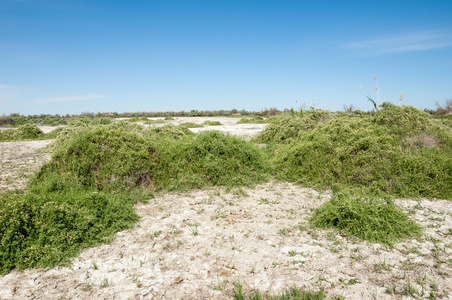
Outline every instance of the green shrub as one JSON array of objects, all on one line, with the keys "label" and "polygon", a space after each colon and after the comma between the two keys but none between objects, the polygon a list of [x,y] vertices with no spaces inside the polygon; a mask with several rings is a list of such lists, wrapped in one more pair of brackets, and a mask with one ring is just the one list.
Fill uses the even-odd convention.
[{"label": "green shrub", "polygon": [[60,133],[64,130],[64,127],[59,127],[55,129],[50,132],[45,134],[44,137],[46,139],[56,139]]},{"label": "green shrub", "polygon": [[247,117],[243,117],[235,124],[260,124],[267,123],[265,119],[263,117],[259,116],[251,116]]},{"label": "green shrub", "polygon": [[335,228],[348,235],[355,236],[363,240],[382,244],[391,245],[404,239],[419,236],[422,231],[422,227],[408,217],[408,215],[395,205],[393,201],[387,198],[363,196],[340,192],[338,193],[333,193],[332,199],[325,203],[320,207],[315,210],[313,215],[310,219],[310,223],[315,226],[322,228]]},{"label": "green shrub", "polygon": [[272,123],[256,136],[256,140],[266,142],[289,143],[297,139],[305,132],[313,129],[320,123],[325,122],[331,118],[331,116],[329,112],[321,110],[315,110],[317,111],[307,112],[300,116],[299,115],[291,116],[286,116]]},{"label": "green shrub", "polygon": [[81,130],[85,129],[89,127],[86,123],[82,122],[79,120],[72,120],[74,121],[70,121],[68,126],[63,128],[64,129],[59,130],[53,134],[53,130],[50,134],[50,138],[53,135],[57,135],[55,136],[56,140],[53,143],[39,150],[42,152],[52,152],[57,148],[61,147],[65,142],[75,135]]},{"label": "green shrub", "polygon": [[88,190],[74,182],[70,176],[48,176],[46,181],[32,187],[27,193],[20,191],[0,195],[0,274],[4,274],[14,269],[19,269],[41,267],[51,267],[68,263],[70,257],[76,255],[81,249],[107,241],[115,232],[129,228],[138,220],[138,216],[134,213],[133,207],[134,199],[125,194],[109,194],[94,190]]},{"label": "green shrub", "polygon": [[107,125],[112,123],[112,120],[108,118],[102,118],[99,120],[99,124],[103,125]]},{"label": "green shrub", "polygon": [[21,125],[16,129],[11,129],[0,131],[0,142],[11,141],[19,141],[30,140],[41,139],[45,136],[44,135],[43,131],[41,130],[35,125],[31,123],[27,123],[23,125]]},{"label": "green shrub", "polygon": [[180,126],[178,127],[189,128],[197,128],[204,127],[203,125],[191,122],[187,122],[183,123],[177,126]]},{"label": "green shrub", "polygon": [[162,124],[167,123],[164,120],[160,119],[155,120],[151,119],[148,120],[143,123],[145,124],[149,124],[147,125],[156,124]]},{"label": "green shrub", "polygon": [[28,123],[18,127],[17,131],[19,132],[21,138],[24,139],[35,139],[43,135],[44,135],[43,131],[33,124]]},{"label": "green shrub", "polygon": [[18,126],[27,124],[31,124],[32,122],[25,117],[17,114],[11,114],[10,116],[14,121],[14,126]]},{"label": "green shrub", "polygon": [[238,185],[258,183],[266,178],[264,169],[265,163],[262,154],[257,147],[238,138],[224,135],[217,132],[187,135],[184,128],[169,126],[145,128],[141,126],[133,125],[129,128],[115,124],[109,126],[89,128],[79,131],[55,150],[51,162],[41,169],[38,180],[44,180],[50,174],[72,174],[76,181],[88,187],[108,191],[131,190],[137,188],[148,191],[152,191],[160,189],[186,189],[217,185]]},{"label": "green shrub", "polygon": [[387,128],[391,134],[395,134],[403,136],[409,136],[426,132],[433,127],[431,116],[427,113],[417,109],[412,106],[406,106],[390,105],[378,111],[375,116],[375,122],[378,124]]},{"label": "green shrub", "polygon": [[166,120],[176,120],[174,118],[170,116],[167,116],[163,119]]},{"label": "green shrub", "polygon": [[203,122],[203,125],[214,126],[219,126],[224,125],[221,122],[217,121],[205,120],[207,121]]},{"label": "green shrub", "polygon": [[216,185],[223,186],[234,186],[253,185],[263,181],[268,178],[265,158],[259,148],[253,144],[236,137],[225,135],[215,131],[207,131],[195,135],[191,135],[168,145],[165,149],[165,159],[168,163],[168,167],[162,177],[162,185],[168,189],[186,189],[208,187]]},{"label": "green shrub", "polygon": [[[285,180],[293,181],[319,188],[328,188],[335,184],[359,187],[365,187],[375,191],[380,190],[399,197],[432,197],[452,199],[452,177],[451,132],[435,126],[436,138],[431,139],[430,135],[401,136],[400,131],[395,134],[390,124],[378,124],[371,118],[356,118],[341,117],[330,120],[309,131],[302,131],[297,140],[288,145],[281,145],[277,150],[272,164],[278,178]],[[434,127],[428,127],[428,132]]]},{"label": "green shrub", "polygon": [[168,124],[168,125],[156,127],[151,127],[147,129],[147,132],[149,132],[149,134],[157,134],[161,137],[167,138],[171,140],[181,139],[182,138],[188,135],[193,135],[194,133],[187,128],[185,127],[177,126],[170,124]]}]

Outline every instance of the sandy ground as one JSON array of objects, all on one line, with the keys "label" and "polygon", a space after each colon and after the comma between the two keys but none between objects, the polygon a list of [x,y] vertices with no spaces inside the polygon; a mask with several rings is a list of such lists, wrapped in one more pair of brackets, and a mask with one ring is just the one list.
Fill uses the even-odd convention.
[{"label": "sandy ground", "polygon": [[27,176],[31,174],[51,158],[51,154],[47,153],[38,153],[34,150],[39,149],[54,141],[52,140],[43,140],[41,141],[13,142],[0,142],[0,191],[22,188],[26,185]]},{"label": "sandy ground", "polygon": [[[236,189],[229,191],[222,189],[199,190],[158,195],[148,203],[136,205],[136,211],[142,217],[133,229],[118,233],[111,243],[86,250],[74,259],[71,267],[14,271],[0,278],[0,299],[232,299],[233,282],[240,282],[246,292],[253,289],[274,294],[293,286],[314,290],[324,288],[329,299],[420,299],[437,296],[452,300],[452,202],[443,200],[398,200],[397,204],[403,207],[426,230],[423,238],[403,242],[392,248],[347,238],[334,231],[310,228],[307,221],[313,210],[331,197],[328,192],[322,193],[290,184],[272,182],[250,189]],[[33,169],[51,157],[33,151],[51,142],[49,141],[0,143],[1,176],[7,173],[13,179],[15,170]],[[13,181],[4,185],[17,187],[24,186]]]}]

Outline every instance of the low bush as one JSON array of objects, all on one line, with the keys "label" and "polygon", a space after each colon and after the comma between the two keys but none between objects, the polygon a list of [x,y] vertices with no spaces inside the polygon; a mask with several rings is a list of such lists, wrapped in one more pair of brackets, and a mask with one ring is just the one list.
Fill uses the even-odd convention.
[{"label": "low bush", "polygon": [[355,236],[361,239],[376,243],[391,245],[404,239],[419,236],[422,231],[422,227],[408,217],[408,215],[395,205],[393,201],[387,198],[383,198],[376,196],[372,197],[371,195],[365,196],[348,192],[333,193],[332,199],[325,203],[314,211],[313,215],[310,219],[310,223],[316,227],[325,228],[334,228],[347,235],[351,236]]},{"label": "low bush", "polygon": [[164,120],[160,119],[152,120],[154,119],[150,119],[146,121],[143,123],[148,125],[155,124],[162,124],[167,123]]},{"label": "low bush", "polygon": [[41,169],[38,180],[44,180],[50,174],[72,174],[77,182],[91,188],[102,190],[115,191],[138,188],[149,191],[164,189],[186,189],[217,185],[239,185],[257,183],[265,178],[264,163],[261,153],[257,147],[238,138],[224,135],[217,132],[208,132],[197,135],[191,134],[185,134],[185,129],[179,127],[171,126],[144,128],[140,126],[128,128],[113,124],[110,126],[89,128],[82,130],[65,142],[55,150],[51,162]]},{"label": "low bush", "polygon": [[207,121],[203,122],[203,125],[214,126],[219,126],[224,125],[221,122],[217,121],[205,120]]},{"label": "low bush", "polygon": [[115,232],[129,228],[138,220],[138,216],[134,213],[133,206],[135,200],[130,195],[122,194],[110,194],[92,189],[88,189],[74,182],[70,176],[50,176],[44,181],[31,187],[28,192],[19,191],[2,194],[0,198],[0,274],[4,274],[14,269],[19,269],[41,267],[51,267],[68,263],[70,257],[76,255],[81,249],[107,241]]},{"label": "low bush", "polygon": [[27,123],[19,126],[17,129],[9,129],[0,131],[0,142],[13,141],[18,141],[31,140],[42,139],[45,137],[44,132],[35,125],[31,123]]},{"label": "low bush", "polygon": [[[278,146],[272,164],[278,178],[296,182],[323,189],[328,188],[335,184],[367,188],[374,191],[381,191],[400,197],[432,197],[452,199],[452,155],[452,133],[447,129],[443,129],[425,119],[424,116],[413,118],[413,123],[420,121],[418,125],[407,123],[411,115],[419,115],[410,108],[398,107],[402,115],[398,121],[388,117],[383,114],[375,118],[371,116],[365,118],[357,117],[337,117],[308,131],[300,130],[298,136],[291,144]],[[405,128],[414,128],[412,133]],[[301,123],[298,128],[302,127],[306,123]],[[278,129],[273,132],[284,132]],[[280,135],[274,135],[277,139]]]},{"label": "low bush", "polygon": [[187,123],[183,123],[177,126],[184,128],[197,128],[204,127],[204,125],[199,124],[191,122],[185,122]]},{"label": "low bush", "polygon": [[109,118],[102,118],[99,120],[99,124],[103,125],[107,125],[112,123],[112,120]]},{"label": "low bush", "polygon": [[297,139],[305,132],[313,129],[320,123],[328,121],[331,117],[329,112],[321,110],[312,110],[314,111],[306,112],[302,115],[286,116],[271,123],[261,132],[256,136],[256,140],[264,142],[289,143]]},{"label": "low bush", "polygon": [[267,123],[265,119],[263,117],[259,116],[251,116],[247,117],[243,117],[235,124],[260,124]]},{"label": "low bush", "polygon": [[216,185],[221,186],[250,186],[265,181],[268,177],[265,157],[257,146],[239,138],[227,135],[214,131],[207,131],[195,135],[191,135],[170,144],[165,147],[165,159],[169,164],[162,177],[162,187],[169,189],[186,189],[208,187]]}]

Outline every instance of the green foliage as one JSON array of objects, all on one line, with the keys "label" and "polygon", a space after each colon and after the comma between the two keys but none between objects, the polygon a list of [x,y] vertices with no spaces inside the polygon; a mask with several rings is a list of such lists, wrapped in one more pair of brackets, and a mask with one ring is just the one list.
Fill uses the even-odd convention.
[{"label": "green foliage", "polygon": [[205,120],[207,121],[203,122],[203,125],[214,126],[219,126],[224,125],[221,122],[217,121]]},{"label": "green foliage", "polygon": [[187,123],[183,123],[177,126],[180,126],[178,127],[189,128],[197,128],[204,127],[203,125],[191,122],[185,122]]},{"label": "green foliage", "polygon": [[363,240],[389,245],[407,238],[418,236],[422,231],[422,227],[408,217],[408,215],[395,205],[393,201],[387,198],[375,197],[369,196],[365,197],[358,194],[343,192],[333,193],[332,199],[314,211],[314,213],[310,220],[312,225],[322,228],[335,228],[348,235],[356,236]]},{"label": "green foliage", "polygon": [[112,120],[108,118],[102,118],[99,120],[99,124],[103,125],[107,125],[112,123]]},{"label": "green foliage", "polygon": [[[452,158],[451,154],[452,136],[450,130],[442,129],[435,125],[430,125],[427,119],[422,126],[423,114],[413,112],[409,106],[399,117],[399,121],[386,115],[385,111],[391,109],[399,109],[404,107],[395,106],[380,110],[376,120],[372,117],[337,117],[309,131],[301,131],[297,139],[288,145],[282,145],[277,148],[272,164],[277,177],[284,180],[294,181],[318,188],[328,188],[335,184],[359,187],[365,187],[370,190],[381,191],[400,197],[432,197],[452,199]],[[413,117],[413,124],[409,123],[407,115],[422,116],[418,118]],[[409,132],[404,135],[408,128],[412,128],[416,135]]]},{"label": "green foliage", "polygon": [[87,124],[78,120],[72,120],[74,121],[70,121],[68,126],[56,132],[50,132],[51,136],[55,136],[56,140],[51,144],[47,146],[42,149],[40,149],[40,151],[45,152],[52,152],[56,149],[60,147],[68,140],[72,137],[74,136],[81,130],[88,128]]},{"label": "green foliage", "polygon": [[252,290],[248,293],[242,291],[242,286],[240,282],[236,281],[234,282],[233,297],[234,300],[284,300],[322,300],[326,298],[326,295],[323,288],[316,292],[309,290],[304,290],[294,287],[285,290],[279,295],[273,295],[263,294],[255,289]]},{"label": "green foliage", "polygon": [[243,117],[235,124],[260,124],[267,123],[265,119],[263,117],[259,116],[251,116],[247,117]]},{"label": "green foliage", "polygon": [[71,256],[76,255],[81,249],[107,241],[116,232],[130,227],[139,219],[133,210],[134,199],[125,194],[109,194],[99,191],[87,189],[75,183],[70,176],[51,176],[45,181],[31,187],[27,193],[20,191],[1,194],[0,199],[0,273],[4,274],[14,269],[19,269],[41,267],[52,267],[57,264],[66,264]]},{"label": "green foliage", "polygon": [[44,137],[44,133],[35,125],[30,123],[25,123],[27,124],[21,125],[16,129],[11,129],[0,131],[0,142],[9,141],[19,141],[28,140],[41,139]]},{"label": "green foliage", "polygon": [[55,129],[50,132],[45,134],[44,137],[46,139],[56,139],[60,133],[64,130],[64,127],[59,127]]},{"label": "green foliage", "polygon": [[434,129],[431,116],[428,114],[411,106],[387,105],[376,114],[375,119],[376,124],[386,127],[391,134],[403,135],[404,136],[410,136],[419,133],[427,132],[430,129]]},{"label": "green foliage", "polygon": [[325,122],[331,118],[329,111],[317,110],[313,110],[304,113],[302,116],[287,116],[273,122],[257,135],[256,139],[265,142],[271,141],[279,143],[289,143],[297,139],[305,132],[313,129],[320,123]]},{"label": "green foliage", "polygon": [[166,120],[176,120],[174,118],[170,116],[167,116],[163,119]]},{"label": "green foliage", "polygon": [[149,119],[143,123],[148,125],[153,124],[162,124],[167,123],[164,120],[160,119],[154,120],[152,119]]},{"label": "green foliage", "polygon": [[168,138],[171,139],[179,139],[188,135],[193,135],[193,132],[188,129],[189,128],[169,124],[168,125],[157,127],[151,127],[146,130],[150,133],[157,134],[158,134],[162,137]]},{"label": "green foliage", "polygon": [[186,189],[217,185],[227,185],[233,186],[258,183],[266,178],[264,158],[259,148],[238,138],[221,134],[217,132],[207,132],[197,135],[184,133],[186,129],[174,126],[153,127],[147,128],[131,124],[127,127],[118,123],[107,126],[88,128],[79,131],[55,150],[52,159],[39,173],[38,180],[44,180],[50,174],[72,174],[74,180],[85,186],[101,190],[112,191],[129,190],[137,188],[148,191],[163,189]]},{"label": "green foliage", "polygon": [[170,189],[183,189],[207,187],[215,185],[226,186],[233,186],[252,185],[264,181],[268,178],[265,158],[259,148],[255,145],[239,138],[223,134],[213,131],[207,131],[195,135],[191,135],[170,144],[165,147],[165,152],[164,156],[166,161],[171,162],[162,178],[163,185]]},{"label": "green foliage", "polygon": [[25,124],[20,126],[19,126],[17,130],[19,133],[21,138],[24,139],[35,139],[43,135],[44,134],[42,130],[37,127],[36,125],[28,123]]}]

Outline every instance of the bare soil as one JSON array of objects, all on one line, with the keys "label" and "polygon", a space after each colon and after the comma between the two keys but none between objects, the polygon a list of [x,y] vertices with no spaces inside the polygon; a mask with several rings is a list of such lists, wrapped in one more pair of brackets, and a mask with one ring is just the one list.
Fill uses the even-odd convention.
[{"label": "bare soil", "polygon": [[[383,299],[434,298],[452,299],[452,202],[444,200],[431,201],[423,199],[397,201],[425,230],[424,238],[402,242],[392,248],[345,237],[334,231],[311,228],[307,221],[313,210],[329,199],[329,192],[320,193],[314,190],[286,183],[273,182],[250,188],[229,190],[221,189],[195,190],[187,192],[160,194],[146,204],[136,205],[136,212],[142,217],[133,229],[118,233],[111,243],[85,250],[74,258],[71,267],[14,271],[0,278],[0,299],[232,299],[233,283],[239,281],[246,292],[253,289],[272,294],[279,294],[282,290],[295,286],[317,291],[323,287],[329,299]],[[36,141],[36,142],[0,143],[1,183],[4,189],[23,187],[26,178],[14,174],[27,174],[49,159],[51,155],[33,152],[52,141]],[[229,129],[232,134],[233,123]]]}]

